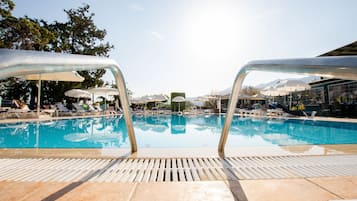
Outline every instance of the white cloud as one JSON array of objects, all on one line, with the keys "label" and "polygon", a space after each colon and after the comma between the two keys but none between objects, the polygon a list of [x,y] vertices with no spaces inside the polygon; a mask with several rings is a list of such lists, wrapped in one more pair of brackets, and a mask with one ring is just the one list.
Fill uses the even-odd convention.
[{"label": "white cloud", "polygon": [[136,3],[131,3],[129,6],[130,9],[134,11],[144,11],[144,7]]},{"label": "white cloud", "polygon": [[164,40],[164,36],[160,33],[155,31],[145,31],[148,33],[154,38],[161,41]]}]

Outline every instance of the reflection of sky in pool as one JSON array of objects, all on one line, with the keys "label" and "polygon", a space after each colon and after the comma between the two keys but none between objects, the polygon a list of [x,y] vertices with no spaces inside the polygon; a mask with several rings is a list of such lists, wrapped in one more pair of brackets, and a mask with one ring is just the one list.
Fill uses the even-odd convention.
[{"label": "reflection of sky in pool", "polygon": [[[124,119],[116,117],[106,117],[102,118],[87,118],[63,120],[35,123],[0,124],[0,148],[31,148],[35,147],[44,148],[108,148],[129,147],[129,141],[126,130]],[[357,124],[347,123],[296,120],[258,119],[234,117],[226,146],[237,147],[262,146],[291,145],[318,144],[357,144]],[[137,141],[139,147],[217,147],[222,127],[224,123],[224,118],[217,115],[203,116],[182,116],[170,115],[168,116],[159,116],[133,117],[134,125]]]}]

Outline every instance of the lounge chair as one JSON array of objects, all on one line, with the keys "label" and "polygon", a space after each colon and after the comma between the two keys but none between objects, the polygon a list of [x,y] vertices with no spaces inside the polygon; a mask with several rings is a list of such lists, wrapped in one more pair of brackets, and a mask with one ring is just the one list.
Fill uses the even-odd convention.
[{"label": "lounge chair", "polygon": [[63,116],[69,115],[73,115],[72,111],[68,109],[68,108],[63,105],[63,103],[59,102],[55,104],[57,115],[57,116],[60,115],[60,116],[65,115]]},{"label": "lounge chair", "polygon": [[94,106],[95,109],[100,112],[103,112],[103,110],[100,105],[99,106],[98,104]]},{"label": "lounge chair", "polygon": [[267,110],[267,114],[265,115],[270,116],[282,116],[284,112],[281,108],[276,108],[278,109],[269,109]]},{"label": "lounge chair", "polygon": [[11,108],[7,110],[7,115],[5,116],[10,117],[8,116],[12,117],[15,116],[17,118],[29,118],[36,117],[36,113],[35,115],[34,111],[30,110],[28,106],[23,102],[19,100],[13,100],[12,102],[15,108]]},{"label": "lounge chair", "polygon": [[78,103],[73,103],[72,105],[74,108],[76,113],[81,114],[85,114],[87,111],[82,107],[83,106],[78,104]]}]

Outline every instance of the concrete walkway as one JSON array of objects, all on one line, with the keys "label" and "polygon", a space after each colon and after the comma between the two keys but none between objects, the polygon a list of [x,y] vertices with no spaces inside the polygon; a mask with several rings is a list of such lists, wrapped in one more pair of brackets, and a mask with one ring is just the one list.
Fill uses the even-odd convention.
[{"label": "concrete walkway", "polygon": [[206,201],[231,201],[235,200],[246,201],[246,200],[253,201],[324,201],[332,200],[353,199],[357,199],[357,177],[320,177],[322,178],[304,179],[259,180],[234,180],[193,182],[147,183],[116,183],[78,182],[74,183],[58,182],[0,182],[0,200],[65,200],[84,200],[88,201],[92,200],[147,201],[164,201],[168,200],[175,201],[195,201],[199,200]]}]

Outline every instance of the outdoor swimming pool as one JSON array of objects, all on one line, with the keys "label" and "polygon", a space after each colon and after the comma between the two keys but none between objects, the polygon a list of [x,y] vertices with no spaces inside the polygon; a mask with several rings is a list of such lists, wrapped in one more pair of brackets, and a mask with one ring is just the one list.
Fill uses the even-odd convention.
[{"label": "outdoor swimming pool", "polygon": [[[103,117],[99,118],[85,118],[39,122],[8,124],[0,124],[0,148],[112,148],[129,147],[129,141],[126,130],[124,119],[119,117]],[[235,116],[233,120],[229,137],[226,146],[235,147],[269,146],[290,145],[329,144],[357,144],[357,123],[345,123],[303,120],[264,119],[244,118]],[[217,147],[219,140],[222,127],[224,123],[224,117],[216,115],[202,116],[186,116],[168,115],[166,116],[159,116],[133,117],[134,127],[137,139],[138,147],[169,147],[173,148],[188,147]]]}]

